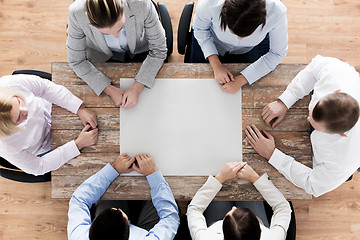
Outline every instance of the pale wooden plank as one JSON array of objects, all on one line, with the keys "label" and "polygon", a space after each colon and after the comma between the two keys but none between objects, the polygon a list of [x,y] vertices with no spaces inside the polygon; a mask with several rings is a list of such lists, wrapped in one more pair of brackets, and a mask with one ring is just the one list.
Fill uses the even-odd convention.
[{"label": "pale wooden plank", "polygon": [[[58,170],[52,172],[52,176],[56,176],[85,175],[91,175],[97,172],[108,163],[113,163],[119,154],[117,153],[83,153],[75,158],[71,160]],[[281,177],[281,174],[272,167],[266,160],[262,158],[257,154],[244,154],[243,159],[244,162],[248,162],[259,174],[267,173],[271,176],[277,177]],[[292,155],[296,160],[310,167],[312,165],[312,161],[311,156],[303,154],[299,155]],[[155,161],[156,164],[156,158]]]},{"label": "pale wooden plank", "polygon": [[[99,131],[98,140],[97,144],[92,146],[83,148],[80,152],[119,152],[120,138],[119,130],[103,130],[99,126]],[[81,131],[79,130],[69,130],[64,129],[60,130],[52,130],[52,150],[72,140],[76,139]]]},{"label": "pale wooden plank", "polygon": [[[309,132],[286,132],[272,131],[269,133],[274,136],[277,148],[287,154],[311,154],[311,145],[309,141]],[[119,131],[109,130],[103,130],[99,129],[99,136],[97,144],[93,146],[87,147],[81,150],[83,152],[119,152],[120,143],[119,138]],[[81,130],[52,130],[52,149],[53,149],[66,143],[77,138],[77,137]],[[250,145],[246,145],[245,140],[243,140],[243,153],[255,153],[255,151]],[[245,134],[243,134],[243,138],[245,138]]]},{"label": "pale wooden plank", "polygon": [[252,126],[250,125],[255,124],[260,130],[264,129],[270,131],[291,131],[310,132],[310,125],[308,121],[307,122],[308,110],[306,109],[289,109],[284,119],[274,128],[272,128],[266,124],[262,118],[260,109],[243,109],[242,112],[242,127],[244,131],[247,126]]},{"label": "pale wooden plank", "polygon": [[[135,177],[120,176],[113,181],[101,199],[121,199],[125,200],[144,199],[151,199],[150,188],[145,177],[141,176]],[[262,199],[260,194],[250,182],[242,180],[235,180],[231,181],[225,182],[221,190],[214,199],[216,200],[258,200]],[[180,189],[184,189],[184,179],[180,176],[167,176],[165,178],[173,192],[174,198],[183,201],[191,200],[197,191],[205,182],[207,178],[206,176],[202,176],[186,177],[186,190],[179,191]],[[79,175],[68,177],[60,175],[60,176],[52,176],[52,198],[64,197],[67,198],[71,197],[71,193],[85,180],[90,176],[88,175]],[[295,187],[292,184],[282,177],[274,178],[273,181],[276,186],[280,188],[285,197],[292,199],[311,199],[311,196],[304,194],[302,190]],[[137,193],[141,191],[141,196]]]},{"label": "pale wooden plank", "polygon": [[[277,127],[273,129],[266,125],[261,116],[261,109],[243,109],[242,113],[243,115],[243,131],[248,125],[255,124],[259,129],[263,129],[277,131],[309,131],[310,126],[307,120],[308,109],[290,109],[284,119]],[[53,130],[68,129],[76,129],[78,130],[84,127],[78,116],[62,108],[58,107],[54,107],[52,113],[53,114],[52,127]],[[96,113],[99,127],[103,130],[119,130],[120,122],[120,112],[119,108],[90,108],[88,109]]]},{"label": "pale wooden plank", "polygon": [[[81,129],[84,127],[79,117],[76,115],[60,107],[53,107],[52,112],[53,117],[52,122],[52,130],[58,129],[56,130],[65,129]],[[97,116],[98,125],[101,130],[119,130],[120,122],[120,110],[117,106],[113,108],[89,108],[89,110],[93,111]]]}]

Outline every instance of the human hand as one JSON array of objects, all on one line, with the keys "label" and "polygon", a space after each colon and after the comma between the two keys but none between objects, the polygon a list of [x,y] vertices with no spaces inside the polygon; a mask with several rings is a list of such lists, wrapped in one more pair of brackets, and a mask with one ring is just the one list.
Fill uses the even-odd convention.
[{"label": "human hand", "polygon": [[157,171],[156,168],[155,164],[152,158],[149,154],[139,154],[135,156],[136,164],[133,164],[133,169],[139,173],[145,176],[147,176]]},{"label": "human hand", "polygon": [[246,163],[242,162],[227,162],[220,171],[215,177],[221,184],[230,179],[235,178],[237,173]]},{"label": "human hand", "polygon": [[229,70],[223,66],[219,59],[217,55],[212,55],[208,57],[210,64],[214,71],[214,77],[217,83],[221,85],[222,85],[231,81],[235,81],[234,77],[233,76]]},{"label": "human hand", "polygon": [[230,93],[235,93],[243,86],[248,83],[246,79],[243,75],[239,74],[241,75],[239,75],[235,77],[235,81],[233,81],[223,84],[221,88],[222,88],[223,91]]},{"label": "human hand", "polygon": [[86,126],[88,123],[91,127],[91,128],[95,129],[97,126],[98,125],[96,115],[95,113],[87,109],[82,105],[81,105],[77,112],[78,115],[84,126]]},{"label": "human hand", "polygon": [[133,167],[132,166],[135,160],[135,158],[130,158],[126,153],[122,153],[124,154],[119,155],[115,161],[111,164],[112,166],[119,174],[124,173],[128,173],[132,171],[133,169]]},{"label": "human hand", "polygon": [[121,107],[127,109],[128,109],[136,105],[138,100],[138,96],[142,90],[144,86],[142,83],[136,82],[127,90],[126,90],[123,96],[122,102],[120,106]]},{"label": "human hand", "polygon": [[122,89],[114,87],[113,85],[108,85],[104,90],[105,93],[110,96],[110,97],[116,106],[120,106],[122,102],[124,91]]},{"label": "human hand", "polygon": [[266,130],[263,130],[267,138],[265,138],[255,125],[250,126],[247,126],[246,131],[245,129],[246,139],[255,150],[255,151],[268,160],[269,160],[273,153],[275,149],[275,142],[273,136],[269,134]]},{"label": "human hand", "polygon": [[83,129],[76,140],[75,139],[75,143],[79,150],[83,149],[82,148],[96,144],[96,143],[98,139],[98,128],[91,129],[91,127],[88,123]]},{"label": "human hand", "polygon": [[236,176],[240,179],[248,180],[252,182],[253,183],[257,181],[260,177],[253,169],[253,168],[246,163],[237,173]]},{"label": "human hand", "polygon": [[[288,109],[284,103],[281,100],[277,99],[277,100],[266,105],[263,109],[261,115],[266,124],[274,128],[277,124],[281,122],[284,118]],[[275,120],[272,124],[270,123],[274,120]]]}]

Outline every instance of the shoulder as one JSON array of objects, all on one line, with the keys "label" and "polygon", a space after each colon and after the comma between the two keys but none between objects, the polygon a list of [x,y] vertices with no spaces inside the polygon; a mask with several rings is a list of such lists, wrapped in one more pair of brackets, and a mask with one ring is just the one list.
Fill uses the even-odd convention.
[{"label": "shoulder", "polygon": [[88,18],[86,14],[86,9],[85,4],[86,6],[86,0],[77,0],[72,4],[70,5],[69,10],[69,19],[70,17],[74,17],[76,18],[78,22],[86,22],[88,25],[89,21]]},{"label": "shoulder", "polygon": [[285,15],[287,10],[285,6],[282,2],[283,1],[277,0],[266,0],[266,6],[267,14],[273,15],[277,15],[281,16]]},{"label": "shoulder", "polygon": [[85,9],[86,0],[77,0],[75,1],[71,4],[69,8],[69,12],[74,14],[75,13],[82,11],[83,11],[84,13]]},{"label": "shoulder", "polygon": [[220,12],[225,0],[199,0],[196,6],[196,12],[200,12],[199,11],[212,15],[217,12]]},{"label": "shoulder", "polygon": [[143,11],[145,9],[150,9],[151,5],[153,4],[151,0],[126,0],[125,4],[128,6],[131,11]]}]

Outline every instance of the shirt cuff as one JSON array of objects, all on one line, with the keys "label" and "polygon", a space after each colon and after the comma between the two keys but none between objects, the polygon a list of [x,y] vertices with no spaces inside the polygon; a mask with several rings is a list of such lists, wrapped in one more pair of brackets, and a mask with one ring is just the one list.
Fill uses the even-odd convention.
[{"label": "shirt cuff", "polygon": [[265,183],[263,182],[269,181],[269,178],[267,173],[264,173],[258,180],[253,183],[253,184],[258,190],[258,185],[262,185]]},{"label": "shirt cuff", "polygon": [[292,94],[291,93],[290,91],[286,90],[278,97],[284,104],[285,104],[288,109],[290,109],[293,104],[297,101],[299,100]]},{"label": "shirt cuff", "polygon": [[201,49],[203,52],[205,59],[208,59],[209,56],[214,55],[218,55],[218,52],[214,43],[209,41],[208,42],[204,42],[201,47]]},{"label": "shirt cuff", "polygon": [[281,165],[283,161],[283,160],[286,155],[276,148],[275,149],[273,153],[268,162],[278,170],[279,170],[280,167],[281,169]]},{"label": "shirt cuff", "polygon": [[222,187],[222,185],[214,176],[210,175],[207,180],[205,184],[203,185],[207,184],[211,184],[210,185],[214,186],[214,188],[218,189],[219,192]]},{"label": "shirt cuff", "polygon": [[72,159],[78,156],[79,154],[80,156],[80,152],[77,146],[76,145],[75,140],[73,140],[69,142],[64,145],[64,149],[66,149],[66,153],[68,161],[70,159]]},{"label": "shirt cuff", "polygon": [[112,167],[110,163],[107,163],[101,170],[102,172],[106,172],[104,174],[111,182],[114,181],[115,178],[119,176],[119,173]]},{"label": "shirt cuff", "polygon": [[72,110],[71,110],[74,114],[78,114],[77,113],[80,107],[83,103],[84,102],[80,99],[76,97],[72,100],[73,104],[73,105],[71,106],[75,108]]},{"label": "shirt cuff", "polygon": [[155,187],[162,183],[166,183],[166,182],[163,176],[161,171],[157,171],[157,172],[151,174],[147,176],[146,177],[150,187],[151,188]]},{"label": "shirt cuff", "polygon": [[241,73],[246,79],[250,86],[252,84],[259,79],[260,79],[260,78],[256,72],[252,65],[250,65],[244,69]]}]

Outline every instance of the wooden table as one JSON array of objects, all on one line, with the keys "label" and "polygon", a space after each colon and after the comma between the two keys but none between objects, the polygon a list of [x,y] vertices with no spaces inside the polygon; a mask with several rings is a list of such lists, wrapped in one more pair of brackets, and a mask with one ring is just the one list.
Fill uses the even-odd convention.
[{"label": "wooden table", "polygon": [[[89,88],[85,82],[78,78],[66,63],[52,63],[53,82],[67,87],[74,94],[84,101],[85,106],[91,109],[97,114],[99,126],[99,136],[98,143],[94,146],[84,148],[81,155],[71,160],[61,168],[52,172],[52,198],[70,198],[75,189],[86,179],[101,169],[106,163],[114,161],[119,153],[120,138],[119,140],[120,113],[119,108],[115,107],[109,97],[103,94],[100,98]],[[268,103],[276,99],[291,81],[296,74],[306,66],[303,65],[279,65],[273,72],[251,86],[245,86],[242,90],[242,110],[243,120],[242,125],[243,129],[250,124],[255,124],[261,129],[266,128],[275,138],[277,148],[308,166],[312,167],[311,148],[309,137],[309,125],[306,120],[308,113],[309,96],[298,102],[289,110],[286,117],[276,128],[272,129],[265,125],[261,118],[261,109]],[[296,187],[287,180],[262,157],[243,141],[243,160],[248,162],[259,174],[267,172],[273,182],[288,199],[311,199],[311,195]],[[57,106],[53,106],[52,121],[52,149],[76,138],[83,127],[79,118],[70,112]],[[125,177],[119,176],[109,187],[102,199],[151,199],[149,185],[144,177],[127,176]],[[162,68],[156,78],[213,78],[213,72],[209,64],[192,64],[166,63]],[[227,181],[216,197],[215,200],[258,200],[263,198],[250,182],[242,180]],[[208,178],[203,176],[170,176],[165,177],[171,188],[176,200],[190,200]],[[119,86],[119,78],[133,78],[142,64],[126,63],[99,63],[94,65],[112,80],[115,86]],[[246,64],[227,64],[228,68],[235,74],[239,72],[247,66]]]}]

